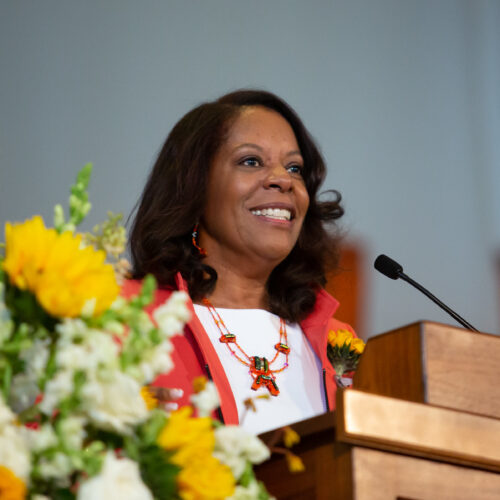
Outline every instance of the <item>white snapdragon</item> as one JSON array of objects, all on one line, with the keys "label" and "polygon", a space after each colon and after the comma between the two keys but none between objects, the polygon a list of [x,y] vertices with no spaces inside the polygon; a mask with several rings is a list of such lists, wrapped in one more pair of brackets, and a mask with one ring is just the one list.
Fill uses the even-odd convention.
[{"label": "white snapdragon", "polygon": [[147,353],[145,353],[141,362],[138,368],[138,374],[141,378],[140,381],[143,385],[151,383],[155,379],[157,375],[169,372],[173,367],[173,362],[170,355],[173,349],[171,342],[167,339],[166,339]]},{"label": "white snapdragon", "polygon": [[26,428],[24,433],[27,435],[30,449],[34,452],[42,452],[48,449],[58,445],[58,439],[51,424],[43,424],[39,429],[35,430],[30,429]]},{"label": "white snapdragon", "polygon": [[59,425],[59,431],[60,431],[62,440],[67,448],[77,450],[81,450],[83,442],[86,436],[86,432],[84,428],[87,420],[81,416],[71,416],[62,420]]},{"label": "white snapdragon", "polygon": [[36,399],[40,392],[37,383],[37,379],[32,375],[24,373],[19,373],[13,377],[11,384],[9,398],[9,405],[16,413],[20,413],[34,405]]},{"label": "white snapdragon", "polygon": [[111,379],[102,381],[95,378],[87,381],[82,388],[81,394],[82,402],[82,409],[93,423],[99,428],[125,434],[130,434],[132,427],[144,421],[148,415],[148,410],[140,392],[142,387],[136,380],[122,372],[116,371]]},{"label": "white snapdragon", "polygon": [[49,339],[35,339],[29,348],[23,350],[20,354],[20,359],[23,360],[26,368],[24,371],[35,379],[41,378],[45,373],[47,362],[49,358]]},{"label": "white snapdragon", "polygon": [[247,461],[256,464],[260,463],[269,458],[270,454],[269,450],[260,439],[244,430],[240,426],[229,425],[218,427],[215,431],[215,439],[214,456],[223,463],[230,467],[236,479],[239,479],[245,468]]},{"label": "white snapdragon", "polygon": [[68,370],[60,371],[51,379],[47,382],[42,400],[38,407],[45,415],[51,415],[57,408],[60,402],[70,396],[74,390],[74,375],[73,371]]},{"label": "white snapdragon", "polygon": [[213,411],[220,405],[219,397],[215,385],[212,381],[208,381],[205,385],[204,389],[198,393],[190,395],[190,400],[193,405],[198,409],[198,413],[200,417],[210,416]]},{"label": "white snapdragon", "polygon": [[[230,497],[226,498],[226,500],[257,500],[261,498],[261,490],[258,482],[255,480],[245,487],[240,485],[237,485],[234,492]],[[269,500],[274,500],[274,497],[269,497]]]},{"label": "white snapdragon", "polygon": [[28,480],[31,468],[30,455],[27,442],[22,427],[18,426],[14,415],[0,396],[0,465],[10,469],[15,475],[26,483]]},{"label": "white snapdragon", "polygon": [[186,303],[188,299],[186,292],[180,291],[178,292],[174,292],[164,304],[156,308],[153,313],[153,317],[160,330],[167,338],[177,334],[181,334],[185,325],[189,320],[191,315],[187,307]]},{"label": "white snapdragon", "polygon": [[108,452],[105,459],[101,472],[97,475],[83,482],[79,488],[77,496],[77,500],[108,500],[112,498],[132,500],[153,500],[153,496],[141,479],[137,463],[127,458],[117,459],[112,452]]},{"label": "white snapdragon", "polygon": [[5,286],[3,282],[0,282],[0,345],[10,338],[13,332],[14,327],[14,323],[11,319],[9,311],[6,306],[4,300],[4,294]]},{"label": "white snapdragon", "polygon": [[56,330],[59,334],[59,338],[58,345],[71,344],[76,339],[84,339],[89,329],[84,321],[80,319],[71,319],[67,318],[56,326]]},{"label": "white snapdragon", "polygon": [[38,471],[41,477],[47,480],[55,479],[58,486],[65,487],[69,485],[69,475],[76,469],[69,456],[61,452],[57,452],[49,457],[43,455],[38,464]]},{"label": "white snapdragon", "polygon": [[105,373],[118,368],[118,363],[119,347],[109,334],[97,330],[89,329],[86,335],[79,344],[69,343],[62,343],[57,352],[56,359],[57,366],[63,369],[76,371],[80,370],[88,374],[90,374],[99,370]]}]

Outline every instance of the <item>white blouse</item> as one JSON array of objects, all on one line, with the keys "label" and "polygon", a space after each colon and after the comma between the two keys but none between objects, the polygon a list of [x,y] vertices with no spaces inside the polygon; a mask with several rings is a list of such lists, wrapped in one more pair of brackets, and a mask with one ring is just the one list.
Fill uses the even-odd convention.
[{"label": "white blouse", "polygon": [[[315,416],[326,411],[326,407],[323,389],[321,363],[298,324],[287,324],[288,347],[290,347],[289,366],[283,371],[274,375],[280,392],[278,396],[271,396],[267,388],[262,387],[255,391],[251,389],[253,379],[248,368],[232,356],[227,346],[219,341],[221,334],[206,306],[194,304],[195,311],[213,344],[223,366],[236,402],[240,423],[246,430],[257,434]],[[271,361],[276,352],[274,346],[279,340],[280,318],[268,311],[257,309],[232,309],[216,308],[230,333],[236,334],[238,343],[249,356],[265,357]],[[247,398],[253,398],[262,394],[269,394],[269,399],[253,399],[258,412],[245,409],[244,402]],[[280,354],[270,369],[280,369],[285,361],[285,354]],[[239,351],[234,347],[239,356]]]}]

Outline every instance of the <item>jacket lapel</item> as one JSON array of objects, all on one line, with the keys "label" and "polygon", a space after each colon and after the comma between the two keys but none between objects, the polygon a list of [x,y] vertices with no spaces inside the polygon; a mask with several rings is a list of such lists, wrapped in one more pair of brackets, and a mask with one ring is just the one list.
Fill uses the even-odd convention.
[{"label": "jacket lapel", "polygon": [[335,373],[333,367],[328,359],[327,354],[328,326],[333,315],[339,306],[339,302],[335,299],[324,290],[320,290],[317,296],[315,306],[311,314],[304,319],[300,324],[305,335],[316,354],[320,360],[323,370],[325,387],[327,395],[327,408],[332,409],[336,406],[334,400],[336,389],[336,385],[334,377]]},{"label": "jacket lapel", "polygon": [[[187,304],[191,314],[191,319],[187,325],[190,329],[197,342],[203,357],[209,368],[209,374],[218,390],[220,401],[220,406],[225,424],[235,425],[239,423],[236,403],[228,380],[223,367],[211,342],[196,314],[191,299],[189,299]],[[187,284],[179,272],[176,276],[176,284],[178,289],[188,293]]]}]

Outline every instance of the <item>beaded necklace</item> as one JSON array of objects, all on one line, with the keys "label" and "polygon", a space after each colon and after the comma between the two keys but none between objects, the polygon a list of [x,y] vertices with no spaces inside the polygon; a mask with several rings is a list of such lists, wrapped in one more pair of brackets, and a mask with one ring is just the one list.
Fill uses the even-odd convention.
[{"label": "beaded necklace", "polygon": [[[282,372],[288,367],[288,359],[290,351],[288,344],[286,325],[284,320],[280,317],[280,323],[279,342],[274,346],[276,353],[270,362],[265,357],[253,356],[249,356],[241,347],[238,343],[235,334],[230,333],[219,314],[207,298],[203,298],[202,302],[208,308],[213,320],[221,334],[219,341],[225,344],[232,355],[242,364],[249,367],[249,372],[253,380],[251,389],[255,390],[265,386],[273,397],[279,395],[279,389],[276,383],[275,374]],[[285,361],[282,367],[278,369],[271,369],[271,365],[276,361],[280,353],[285,355]],[[236,347],[239,352],[244,356],[242,357],[233,349],[232,344]]]}]

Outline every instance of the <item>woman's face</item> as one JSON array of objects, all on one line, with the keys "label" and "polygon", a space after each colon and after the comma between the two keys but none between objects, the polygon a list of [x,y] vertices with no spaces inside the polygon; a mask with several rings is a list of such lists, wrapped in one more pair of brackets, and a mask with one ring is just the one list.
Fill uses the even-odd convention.
[{"label": "woman's face", "polygon": [[227,264],[263,261],[274,267],[285,259],[296,243],[309,205],[309,198],[302,175],[303,161],[294,133],[289,123],[278,113],[264,107],[255,106],[245,108],[234,122],[227,135],[226,139],[215,156],[209,172],[206,207],[202,219],[200,241],[209,254],[207,260],[223,259]]}]

